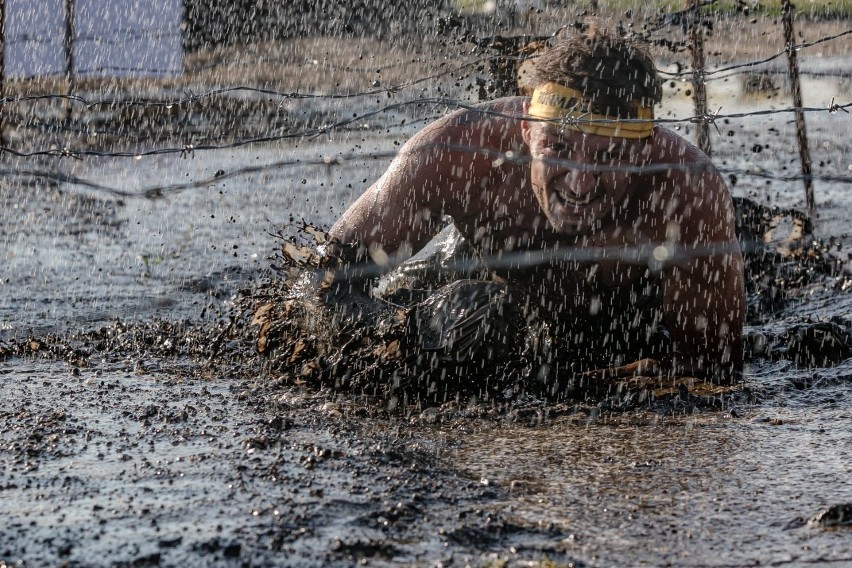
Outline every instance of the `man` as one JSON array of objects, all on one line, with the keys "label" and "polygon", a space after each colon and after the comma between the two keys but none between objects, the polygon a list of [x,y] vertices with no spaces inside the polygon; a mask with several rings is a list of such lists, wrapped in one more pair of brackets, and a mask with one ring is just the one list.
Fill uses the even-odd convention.
[{"label": "man", "polygon": [[732,202],[723,179],[699,150],[673,132],[653,123],[653,106],[661,100],[661,85],[648,53],[592,24],[579,34],[548,49],[535,60],[531,79],[532,96],[504,98],[455,112],[425,127],[405,144],[386,172],[347,210],[330,231],[338,243],[355,243],[369,260],[388,269],[421,248],[439,231],[446,216],[492,267],[497,280],[524,292],[510,295],[527,320],[544,318],[552,322],[562,349],[587,362],[586,368],[623,366],[632,360],[651,357],[665,362],[670,373],[728,380],[741,371],[744,304],[742,257],[735,236]]}]

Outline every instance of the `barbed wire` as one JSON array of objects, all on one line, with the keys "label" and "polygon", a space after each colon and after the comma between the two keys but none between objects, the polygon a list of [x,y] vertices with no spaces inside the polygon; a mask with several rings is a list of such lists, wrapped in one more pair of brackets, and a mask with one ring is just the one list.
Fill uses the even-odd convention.
[{"label": "barbed wire", "polygon": [[[150,140],[151,136],[138,136],[124,132],[119,129],[103,129],[85,128],[70,126],[57,126],[57,122],[47,122],[34,118],[28,118],[23,121],[9,121],[17,128],[33,129],[55,135],[61,132],[69,132],[79,136],[93,137],[120,136],[123,141],[141,142]],[[408,117],[394,123],[383,123],[379,125],[368,126],[363,123],[358,125],[356,120],[352,124],[335,127],[332,131],[348,133],[355,132],[364,133],[410,126],[420,123],[427,123],[441,118],[445,114],[431,114],[418,117]],[[0,155],[7,150],[16,157],[26,157],[30,154],[41,156],[57,156],[82,158],[82,155],[76,156],[73,151],[64,147],[53,146],[48,150],[26,152],[0,146]],[[187,133],[170,133],[170,135],[161,135],[162,139],[194,138],[195,132]],[[231,148],[228,144],[210,145],[203,146],[196,144],[193,149],[211,150]],[[308,134],[295,133],[293,138],[317,136],[316,131]],[[92,154],[96,157],[129,157],[129,155],[111,156],[109,152],[103,152],[103,155]],[[180,147],[180,153],[187,151],[186,145]],[[238,141],[236,147],[246,145]],[[132,154],[136,157],[143,157],[138,154]],[[332,130],[328,130],[327,134],[331,134]],[[51,152],[60,152],[52,155]]]},{"label": "barbed wire", "polygon": [[852,28],[831,36],[826,36],[817,40],[810,42],[788,46],[783,50],[763,59],[728,66],[716,69],[708,70],[704,69],[698,70],[691,70],[675,72],[669,72],[658,69],[658,74],[671,78],[692,77],[697,73],[706,79],[724,79],[735,74],[730,74],[719,77],[713,76],[735,70],[746,69],[750,72],[754,71],[754,67],[763,65],[788,54],[792,51],[797,51],[818,45],[827,41],[831,41],[848,35],[852,35]]},{"label": "barbed wire", "polygon": [[[481,57],[446,70],[410,81],[382,88],[348,93],[332,93],[326,94],[300,93],[296,91],[281,91],[248,86],[238,86],[215,89],[199,94],[191,94],[178,99],[166,100],[156,100],[136,98],[126,99],[109,98],[90,101],[81,95],[62,93],[56,93],[15,97],[8,96],[0,100],[0,104],[27,102],[42,100],[59,99],[79,103],[88,108],[99,106],[165,106],[182,105],[215,97],[242,92],[248,92],[279,97],[286,99],[343,99],[396,93],[409,87],[472,67],[478,67],[497,60],[512,61],[516,63],[535,56],[525,56],[501,54]],[[697,75],[704,80],[723,80],[735,75],[732,71],[753,72],[755,67],[768,63],[793,51],[799,51],[852,34],[852,28],[844,31],[809,42],[790,46],[766,58],[710,70],[700,69],[670,72],[658,68],[657,73],[662,77],[675,78],[691,78]],[[97,68],[84,70],[79,72],[89,73],[106,70],[145,71],[151,70],[103,66]],[[52,74],[60,77],[65,71]],[[714,0],[708,0],[705,4],[712,4]],[[673,15],[685,13],[690,9]],[[729,74],[717,76],[723,73]]]},{"label": "barbed wire", "polygon": [[149,76],[175,76],[183,73],[183,68],[174,68],[170,69],[160,68],[130,67],[109,66],[102,65],[94,67],[82,67],[76,69],[76,74],[83,77],[88,76],[95,76],[106,71],[131,74],[143,74]]},{"label": "barbed wire", "polygon": [[[512,120],[541,121],[538,118],[492,111],[456,99],[440,98],[421,98],[397,103],[339,122],[302,131],[289,131],[285,134],[270,135],[260,138],[252,138],[221,144],[185,145],[181,147],[129,152],[75,151],[67,148],[55,148],[26,152],[7,147],[0,147],[0,154],[3,150],[19,157],[42,155],[82,157],[86,155],[101,157],[139,157],[153,154],[184,153],[190,150],[222,150],[254,143],[277,141],[328,134],[334,131],[375,131],[440,118],[441,114],[402,121],[391,125],[383,123],[367,127],[364,121],[380,114],[391,112],[405,106],[422,106],[426,105],[462,108],[475,112]],[[721,108],[712,114],[667,118],[657,118],[652,121],[659,124],[697,123],[704,122],[716,125],[717,121],[745,118],[755,116],[789,113],[794,113],[798,110],[794,107],[771,109],[721,115]],[[16,126],[34,127],[44,130],[71,132],[81,136],[120,135],[127,139],[131,138],[128,134],[116,131],[72,127],[53,122],[47,122],[28,119],[27,123]],[[852,103],[838,104],[833,101],[826,107],[803,107],[802,112],[848,113]],[[616,122],[611,119],[571,119],[564,121],[577,126]],[[137,136],[134,140],[141,141],[149,138]],[[636,120],[623,119],[618,122],[636,122]],[[169,137],[180,138],[180,132]]]},{"label": "barbed wire", "polygon": [[[188,143],[178,147],[153,148],[130,151],[107,151],[88,149],[74,149],[66,147],[27,151],[18,150],[7,146],[0,146],[0,154],[6,153],[18,157],[31,157],[40,156],[80,158],[89,157],[134,158],[170,154],[178,154],[185,155],[205,151],[232,149],[250,145],[277,142],[300,138],[310,138],[330,133],[348,126],[382,114],[412,106],[432,105],[449,108],[457,108],[479,113],[483,115],[510,120],[522,120],[536,122],[553,122],[548,120],[521,114],[511,114],[485,108],[458,100],[445,98],[420,98],[395,103],[330,124],[305,129],[300,131],[252,137],[221,144],[209,143],[198,144]],[[658,118],[652,120],[657,124],[708,123],[714,125],[719,121],[780,114],[791,114],[800,110],[807,113],[824,112],[835,114],[840,111],[848,113],[852,106],[852,102],[837,104],[833,103],[826,107],[813,107],[772,109],[726,114],[717,113],[684,117]],[[561,120],[566,124],[581,128],[586,125],[619,122],[638,122],[630,119],[593,119],[572,118]]]},{"label": "barbed wire", "polygon": [[285,91],[249,86],[233,86],[214,89],[198,94],[190,92],[181,98],[166,100],[159,100],[139,98],[115,98],[88,100],[84,95],[63,93],[52,93],[40,95],[8,96],[0,99],[0,104],[4,104],[45,100],[64,100],[80,104],[89,109],[102,106],[122,106],[167,107],[187,105],[220,96],[242,93],[251,93],[277,97],[283,100],[324,99],[344,99],[393,94],[410,87],[448,75],[457,73],[467,68],[479,65],[493,58],[483,57],[470,62],[423,77],[388,87],[348,93],[331,93],[327,94],[303,93],[296,91]]},{"label": "barbed wire", "polygon": [[[272,171],[311,167],[354,167],[368,160],[388,160],[398,155],[398,151],[390,151],[328,156],[315,159],[290,159],[239,168],[226,172],[220,171],[207,178],[189,182],[159,185],[133,191],[118,188],[71,175],[54,171],[22,168],[0,169],[0,178],[19,178],[42,179],[72,186],[78,186],[101,193],[121,198],[142,198],[152,200],[162,199],[190,190],[209,188],[231,180]],[[688,163],[668,162],[639,165],[603,165],[583,163],[565,159],[550,158],[546,161],[554,166],[571,168],[580,171],[609,172],[620,172],[641,175],[646,175],[663,172],[686,171],[697,173],[718,171],[721,175],[767,179],[783,182],[797,182],[806,179],[838,183],[852,184],[852,176],[828,175],[779,175],[757,168],[730,168],[714,166],[711,162]],[[484,153],[497,162],[527,163],[532,160],[531,156],[496,150],[492,148],[446,144],[425,145],[421,150],[440,148],[457,152]]]},{"label": "barbed wire", "polygon": [[[441,263],[441,270],[458,277],[480,273],[485,268],[492,270],[515,270],[561,262],[583,264],[605,261],[634,265],[647,266],[657,273],[669,266],[683,265],[697,258],[709,258],[758,251],[765,251],[766,247],[757,243],[720,241],[701,245],[687,245],[669,242],[653,242],[636,245],[602,246],[568,246],[564,245],[533,250],[502,251],[496,254],[477,255],[473,258],[456,258]],[[356,282],[384,276],[402,263],[382,265],[371,262],[357,262],[329,272],[336,282]],[[316,276],[319,282],[328,276],[327,269],[316,269]]]}]

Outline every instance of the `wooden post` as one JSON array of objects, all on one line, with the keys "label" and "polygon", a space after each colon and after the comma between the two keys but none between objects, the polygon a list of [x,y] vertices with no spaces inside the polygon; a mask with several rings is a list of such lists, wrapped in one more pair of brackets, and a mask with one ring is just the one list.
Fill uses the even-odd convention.
[{"label": "wooden post", "polygon": [[782,0],[782,19],[788,58],[788,64],[795,115],[795,120],[800,152],[801,169],[803,177],[808,218],[812,227],[815,220],[815,206],[812,173],[812,165],[809,150],[803,107],[802,95],[797,58],[793,25],[793,6],[790,0]]},{"label": "wooden post", "polygon": [[[705,77],[705,60],[703,30],[701,25],[700,8],[701,0],[687,0],[687,8],[694,12],[689,16],[693,19],[690,28],[693,72],[692,81],[694,106],[696,115],[702,117],[707,114],[707,101]],[[712,151],[709,133],[709,123],[703,120],[697,123],[697,143],[699,148],[709,157]]]},{"label": "wooden post", "polygon": [[[66,86],[68,95],[72,94],[73,90],[74,68],[74,0],[65,0],[65,8],[66,22],[65,36]],[[66,100],[66,119],[69,125],[71,120],[72,106],[70,99]]]}]

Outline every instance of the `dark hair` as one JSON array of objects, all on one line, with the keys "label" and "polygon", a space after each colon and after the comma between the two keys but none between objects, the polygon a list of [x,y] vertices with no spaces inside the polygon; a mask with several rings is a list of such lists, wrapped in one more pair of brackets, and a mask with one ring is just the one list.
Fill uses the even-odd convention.
[{"label": "dark hair", "polygon": [[660,101],[662,96],[662,87],[651,57],[641,44],[619,36],[605,29],[600,22],[592,21],[583,26],[579,33],[563,39],[543,51],[533,62],[530,86],[534,87],[547,82],[555,82],[582,92],[593,101],[594,112],[627,118],[634,118],[637,106],[652,106]]}]

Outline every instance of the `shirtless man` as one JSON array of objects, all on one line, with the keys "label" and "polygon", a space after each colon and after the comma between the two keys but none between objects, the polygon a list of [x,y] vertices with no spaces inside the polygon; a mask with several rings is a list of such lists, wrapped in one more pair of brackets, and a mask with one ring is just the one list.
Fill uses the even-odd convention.
[{"label": "shirtless man", "polygon": [[[741,372],[744,307],[743,262],[735,235],[733,207],[724,180],[697,147],[653,122],[653,106],[661,100],[661,86],[650,56],[639,47],[593,26],[549,49],[535,60],[531,97],[507,97],[457,111],[425,127],[405,144],[386,172],[338,219],[330,235],[340,243],[356,243],[366,258],[389,269],[425,245],[440,229],[446,216],[508,283],[519,283],[531,294],[526,315],[556,315],[566,350],[576,346],[606,354],[603,367],[615,367],[646,356],[665,360],[674,374],[729,380]],[[670,344],[666,354],[647,346],[652,335],[662,328]],[[646,348],[630,349],[643,341]]]}]

